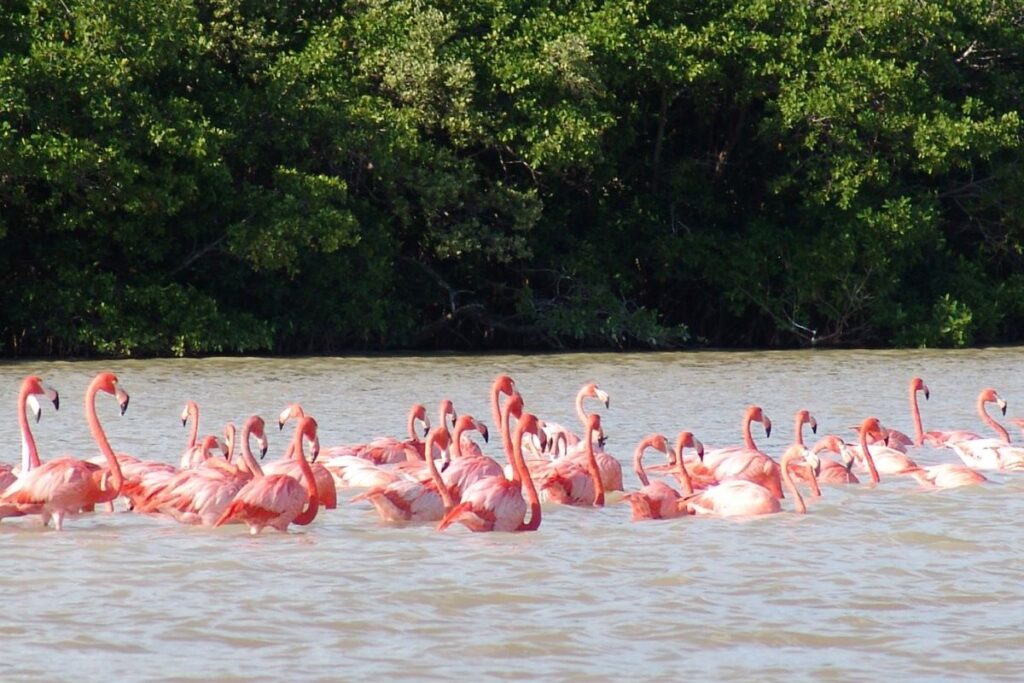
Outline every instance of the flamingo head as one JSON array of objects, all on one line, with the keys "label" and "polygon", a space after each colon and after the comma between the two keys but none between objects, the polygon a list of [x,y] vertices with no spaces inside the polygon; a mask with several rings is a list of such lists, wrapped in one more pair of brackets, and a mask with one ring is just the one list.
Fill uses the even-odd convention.
[{"label": "flamingo head", "polygon": [[596,382],[590,382],[583,387],[580,391],[580,398],[587,397],[596,399],[605,405],[606,408],[610,408],[610,398],[608,393],[599,388]]},{"label": "flamingo head", "polygon": [[292,403],[285,408],[280,414],[278,420],[279,430],[283,429],[284,425],[291,419],[298,419],[305,416],[304,410],[299,403]]},{"label": "flamingo head", "polygon": [[495,395],[504,394],[510,396],[515,392],[515,382],[508,374],[499,374],[492,385],[492,391]]},{"label": "flamingo head", "polygon": [[816,434],[817,428],[817,423],[815,418],[811,415],[809,411],[804,409],[797,412],[798,424],[808,424],[814,434]]},{"label": "flamingo head", "polygon": [[601,423],[601,416],[595,413],[588,416],[587,419],[587,435],[592,439],[592,435],[596,434],[598,437],[598,444],[603,445],[606,440]]},{"label": "flamingo head", "polygon": [[1007,404],[1002,398],[1000,398],[995,390],[991,388],[988,388],[983,390],[979,396],[979,402],[983,404],[986,403],[996,403],[1004,416],[1006,414]]},{"label": "flamingo head", "polygon": [[90,386],[96,390],[111,394],[115,396],[120,408],[120,414],[123,415],[128,408],[129,400],[129,396],[120,385],[117,377],[114,373],[108,372],[102,372],[97,375]]},{"label": "flamingo head", "polygon": [[198,406],[193,400],[188,400],[181,414],[182,427],[186,426],[189,419],[196,419],[198,415]]},{"label": "flamingo head", "polygon": [[[517,432],[520,436],[520,443],[523,436],[529,434],[535,436],[539,444],[540,449],[543,450],[547,447],[547,437],[545,432],[541,428],[537,417],[531,413],[523,412],[520,417],[517,426]],[[598,419],[597,426],[600,427],[600,417],[595,415]],[[588,421],[588,429],[590,424]]]},{"label": "flamingo head", "polygon": [[264,458],[268,450],[268,441],[265,432],[265,424],[263,419],[257,415],[250,417],[248,422],[249,426],[249,433],[257,438],[257,443],[260,449],[260,459]]},{"label": "flamingo head", "polygon": [[641,448],[652,448],[668,455],[669,449],[667,439],[664,435],[658,434],[652,434],[644,439],[644,440],[641,444]]},{"label": "flamingo head", "polygon": [[694,448],[700,460],[703,461],[704,453],[704,446],[690,431],[683,431],[678,435],[676,447],[680,455],[682,454],[682,449],[686,447]]},{"label": "flamingo head", "polygon": [[514,392],[506,403],[505,408],[510,416],[520,420],[523,416],[524,402],[522,396],[518,392]]},{"label": "flamingo head", "polygon": [[318,426],[314,418],[305,415],[298,418],[298,422],[296,428],[296,433],[301,435],[311,442],[311,462],[315,462],[320,450],[320,445],[317,432]]},{"label": "flamingo head", "polygon": [[219,448],[223,455],[227,456],[228,449],[225,443],[216,435],[211,434],[204,437],[199,446],[203,460],[209,459],[211,456],[211,451],[215,448]]},{"label": "flamingo head", "polygon": [[42,408],[36,396],[44,396],[54,404],[55,410],[59,410],[59,394],[55,389],[44,383],[40,377],[32,375],[26,378],[23,383],[23,390],[26,394],[26,401],[29,407],[32,411],[37,423],[41,416]]},{"label": "flamingo head", "polygon": [[418,421],[423,424],[423,436],[426,437],[430,430],[431,426],[425,406],[417,403],[412,406],[409,417],[411,423]]},{"label": "flamingo head", "polygon": [[930,393],[922,378],[918,377],[913,377],[910,383],[910,388],[912,395],[919,391],[923,392],[926,400],[930,399]]},{"label": "flamingo head", "polygon": [[885,432],[878,419],[874,417],[867,417],[861,424],[859,430],[865,439],[872,438],[876,440],[880,440],[884,438]]},{"label": "flamingo head", "polygon": [[449,399],[442,399],[439,405],[439,415],[441,424],[450,429],[454,429],[456,422],[458,416],[454,408],[453,402]]}]

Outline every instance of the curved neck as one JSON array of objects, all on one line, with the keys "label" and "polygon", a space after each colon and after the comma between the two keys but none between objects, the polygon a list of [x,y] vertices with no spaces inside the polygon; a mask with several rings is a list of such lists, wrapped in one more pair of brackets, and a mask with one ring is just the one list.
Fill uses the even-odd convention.
[{"label": "curved neck", "polygon": [[868,446],[866,432],[863,428],[859,432],[859,444],[868,467],[872,483],[877,484],[880,482],[880,478]]},{"label": "curved neck", "polygon": [[197,445],[199,425],[199,413],[197,405],[193,404],[194,408],[188,412],[188,417],[192,419],[187,445],[187,449],[192,449]]},{"label": "curved neck", "polygon": [[27,413],[28,409],[27,403],[29,395],[28,386],[23,385],[19,394],[18,401],[19,407],[18,418],[22,441],[22,452],[21,469],[23,473],[41,465]]},{"label": "curved neck", "polygon": [[99,390],[97,380],[93,380],[86,393],[86,417],[92,435],[106,459],[111,473],[111,488],[108,494],[111,501],[119,495],[123,482],[123,475],[118,461],[100,424],[97,416],[95,403],[97,394]]},{"label": "curved neck", "polygon": [[805,423],[803,414],[797,413],[794,432],[795,434],[795,443],[800,446],[804,446],[803,430],[803,426]]},{"label": "curved neck", "polygon": [[588,423],[588,415],[585,411],[583,405],[585,399],[587,395],[584,387],[577,395],[575,401],[575,408],[577,416],[586,431]]},{"label": "curved neck", "polygon": [[241,453],[241,462],[240,467],[243,468],[256,478],[264,476],[261,466],[251,451],[249,441],[255,422],[255,418],[250,418],[243,427],[241,437],[242,442]]},{"label": "curved neck", "polygon": [[225,428],[225,438],[228,448],[226,455],[227,462],[233,462],[233,458],[236,450],[236,429],[233,423],[229,422]]},{"label": "curved neck", "polygon": [[753,421],[753,417],[749,413],[745,415],[743,423],[743,433],[745,448],[752,450],[758,450],[753,440],[751,433],[751,422]]},{"label": "curved neck", "polygon": [[419,444],[420,440],[416,429],[417,409],[415,406],[410,412],[409,417],[408,415],[407,429],[410,439],[414,444]]},{"label": "curved neck", "polygon": [[692,482],[685,464],[684,459],[683,446],[679,445],[677,454],[678,476],[684,495],[690,495],[694,493]]},{"label": "curved neck", "polygon": [[587,458],[588,470],[591,476],[596,491],[594,506],[603,506],[605,502],[605,491],[599,467],[593,445],[593,441],[595,434],[595,430],[587,428],[586,437],[586,443],[585,445]]},{"label": "curved neck", "polygon": [[451,510],[454,504],[450,490],[446,485],[437,469],[436,464],[431,454],[436,437],[435,431],[431,431],[427,438],[425,449],[427,455],[426,461],[430,476],[436,487],[442,500],[443,505],[446,513]]},{"label": "curved neck", "polygon": [[501,409],[500,425],[503,443],[507,459],[512,466],[512,481],[519,483],[521,481],[519,469],[516,464],[514,455],[516,448],[521,448],[521,444],[513,444],[513,440],[511,437],[511,414],[509,408],[511,402],[506,402],[505,406]]},{"label": "curved neck", "polygon": [[319,506],[319,499],[314,474],[303,450],[303,434],[301,429],[297,429],[293,441],[293,456],[298,462],[304,478],[308,497],[307,507],[291,522],[297,525],[308,525],[313,521],[317,514]]},{"label": "curved neck", "polygon": [[521,444],[523,435],[522,430],[517,429],[516,439],[513,445],[513,470],[520,475],[513,480],[521,481],[526,490],[527,500],[530,507],[530,522],[525,521],[518,527],[517,531],[534,531],[538,529],[541,523],[542,513],[540,499],[531,475],[523,457]]},{"label": "curved neck", "polygon": [[[781,476],[786,487],[794,499],[795,512],[802,514],[806,512],[806,506],[802,497],[798,489],[792,480],[789,469],[790,462],[798,458],[802,458],[802,447],[796,446],[791,446],[784,455],[780,464],[781,472]],[[811,475],[813,478],[813,471]]]},{"label": "curved neck", "polygon": [[988,414],[985,408],[986,402],[980,396],[977,405],[978,411],[981,418],[986,424],[996,432],[1001,440],[1006,443],[1010,443],[1010,438],[1007,430]]},{"label": "curved neck", "polygon": [[463,457],[461,446],[462,435],[466,431],[467,427],[463,423],[456,426],[452,435],[450,447],[451,451],[451,456],[456,459]]},{"label": "curved neck", "polygon": [[644,451],[649,445],[648,441],[644,439],[637,447],[634,453],[634,470],[642,486],[648,486],[650,483],[649,479],[644,469],[642,461]]},{"label": "curved neck", "polygon": [[914,442],[918,447],[924,444],[924,433],[922,420],[919,407],[916,388],[912,387],[910,391],[910,403],[915,432]]}]

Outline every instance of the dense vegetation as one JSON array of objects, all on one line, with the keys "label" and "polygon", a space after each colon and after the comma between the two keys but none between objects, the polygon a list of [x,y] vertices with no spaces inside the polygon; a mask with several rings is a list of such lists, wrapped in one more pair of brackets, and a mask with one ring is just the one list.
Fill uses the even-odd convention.
[{"label": "dense vegetation", "polygon": [[367,348],[650,347],[686,345],[956,345],[1024,339],[1024,4],[1019,0],[617,0],[582,2],[531,0],[362,0],[8,0],[0,10],[0,354],[176,354],[332,351]]}]

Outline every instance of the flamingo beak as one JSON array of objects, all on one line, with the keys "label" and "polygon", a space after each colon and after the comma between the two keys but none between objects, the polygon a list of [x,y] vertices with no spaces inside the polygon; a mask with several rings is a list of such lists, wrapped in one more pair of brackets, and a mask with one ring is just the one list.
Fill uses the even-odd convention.
[{"label": "flamingo beak", "polygon": [[604,404],[606,408],[610,408],[610,397],[608,393],[599,389],[595,391],[597,399]]},{"label": "flamingo beak", "polygon": [[997,404],[1000,408],[1002,415],[1006,415],[1007,405],[1006,401],[1000,398],[1001,399],[997,399]]},{"label": "flamingo beak", "polygon": [[699,459],[703,462],[704,454],[705,451],[703,443],[698,440],[694,439],[694,447],[698,455]]},{"label": "flamingo beak", "polygon": [[815,418],[811,417],[809,422],[813,434],[817,434],[817,423]]},{"label": "flamingo beak", "polygon": [[182,425],[184,428],[187,424],[187,417],[183,417],[181,420]]},{"label": "flamingo beak", "polygon": [[268,441],[265,436],[261,436],[257,438],[257,442],[260,449],[260,459],[262,460],[265,456],[268,450]]},{"label": "flamingo beak", "polygon": [[769,438],[771,433],[772,428],[772,424],[769,418],[766,415],[763,419],[763,423],[765,430],[766,438]]},{"label": "flamingo beak", "polygon": [[489,434],[488,429],[486,425],[482,423],[477,423],[477,428],[483,439],[485,443],[489,443]]},{"label": "flamingo beak", "polygon": [[129,402],[129,395],[118,385],[115,390],[115,395],[120,408],[120,415],[123,416],[128,408]]},{"label": "flamingo beak", "polygon": [[320,450],[320,445],[319,438],[315,437],[312,444],[311,455],[311,462],[315,462],[319,454]]},{"label": "flamingo beak", "polygon": [[927,401],[930,397],[930,394],[929,390],[926,385],[923,388],[923,392]]},{"label": "flamingo beak", "polygon": [[43,384],[44,395],[53,403],[55,410],[59,411],[59,404],[60,406],[59,396],[58,392],[53,388],[48,385]]}]

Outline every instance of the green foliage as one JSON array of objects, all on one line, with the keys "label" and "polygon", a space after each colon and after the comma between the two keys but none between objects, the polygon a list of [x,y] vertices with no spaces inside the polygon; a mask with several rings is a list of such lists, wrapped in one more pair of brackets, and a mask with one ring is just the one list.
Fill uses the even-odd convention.
[{"label": "green foliage", "polygon": [[4,354],[125,355],[335,351],[353,348],[457,347],[674,347],[700,340],[723,346],[801,344],[955,346],[1024,339],[1024,68],[1024,13],[1016,0],[855,0],[839,3],[762,0],[610,0],[606,2],[365,0],[353,3],[228,0],[15,0],[0,7],[0,349]]}]

